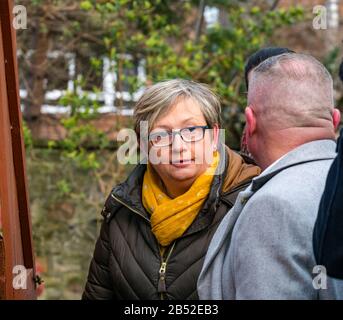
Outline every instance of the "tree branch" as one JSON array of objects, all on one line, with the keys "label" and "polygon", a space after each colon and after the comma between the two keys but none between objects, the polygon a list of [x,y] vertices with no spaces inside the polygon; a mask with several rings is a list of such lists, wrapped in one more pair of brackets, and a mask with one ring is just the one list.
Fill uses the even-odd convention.
[{"label": "tree branch", "polygon": [[199,40],[201,34],[201,30],[203,22],[204,16],[205,4],[205,0],[200,0],[198,12],[198,17],[195,30],[196,34],[195,35],[195,42],[196,44]]}]

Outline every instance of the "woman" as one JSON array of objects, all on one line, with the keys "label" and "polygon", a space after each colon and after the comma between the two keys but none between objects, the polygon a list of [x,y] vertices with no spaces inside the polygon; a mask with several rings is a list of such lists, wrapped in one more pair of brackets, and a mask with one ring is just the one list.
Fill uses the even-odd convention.
[{"label": "woman", "polygon": [[96,246],[83,297],[85,299],[198,299],[196,284],[210,240],[221,220],[233,205],[238,193],[243,190],[260,171],[258,167],[246,164],[240,156],[218,141],[221,109],[219,100],[207,86],[190,81],[177,79],[158,83],[147,89],[135,106],[135,128],[138,135],[142,121],[148,121],[148,135],[139,138],[147,142],[147,150],[143,150],[149,158],[148,164],[139,164],[124,182],[114,188],[106,201],[102,214],[105,218]]}]

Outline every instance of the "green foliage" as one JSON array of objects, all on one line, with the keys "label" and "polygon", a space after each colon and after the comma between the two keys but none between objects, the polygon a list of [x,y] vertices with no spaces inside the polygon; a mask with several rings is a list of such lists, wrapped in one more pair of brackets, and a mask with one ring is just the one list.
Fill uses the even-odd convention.
[{"label": "green foliage", "polygon": [[33,145],[33,141],[31,132],[29,128],[27,126],[24,120],[23,123],[23,132],[24,144],[26,148],[27,149],[31,149]]},{"label": "green foliage", "polygon": [[132,167],[119,165],[114,159],[116,154],[104,149],[98,154],[99,164],[102,170],[85,170],[79,167],[78,163],[65,157],[56,149],[47,150],[34,148],[27,159],[27,166],[33,228],[33,236],[37,260],[43,265],[45,270],[42,275],[45,285],[45,290],[42,299],[80,299],[86,279],[90,262],[102,219],[100,212],[106,196],[114,185],[122,181]]},{"label": "green foliage", "polygon": [[326,56],[324,59],[323,63],[330,73],[330,74],[334,75],[338,75],[339,65],[341,61],[340,60],[340,48],[338,47],[336,47],[330,51]]},{"label": "green foliage", "polygon": [[[62,155],[64,157],[75,162],[78,167],[86,170],[99,168],[99,164],[96,158],[95,153],[86,151],[89,148],[95,148],[99,150],[106,149],[109,145],[109,141],[104,132],[94,127],[89,121],[95,119],[97,115],[97,110],[99,106],[97,100],[91,99],[87,93],[77,92],[67,92],[60,100],[60,104],[70,107],[70,116],[61,120],[62,125],[67,129],[67,137],[61,141],[50,143],[50,147],[58,147],[63,150]],[[99,60],[95,58],[91,59],[93,65],[96,69],[100,68]],[[84,83],[81,77],[75,82],[75,87],[82,87]],[[94,93],[97,94],[97,88],[94,88]]]},{"label": "green foliage", "polygon": [[[89,55],[89,68],[98,76],[102,71],[102,57],[107,56],[113,63],[110,71],[116,74],[116,92],[127,90],[131,96],[140,88],[165,79],[178,78],[185,78],[209,84],[222,99],[223,125],[227,133],[227,143],[234,148],[238,148],[242,129],[244,125],[243,109],[246,103],[244,82],[242,78],[246,57],[264,45],[276,29],[287,25],[291,25],[304,18],[304,11],[299,7],[269,11],[244,1],[210,1],[209,4],[217,6],[226,16],[226,23],[222,24],[218,23],[207,29],[203,22],[202,27],[194,31],[202,13],[198,9],[199,1],[150,0],[146,1],[112,0],[108,1],[94,0],[78,1],[79,7],[90,20],[96,24],[96,29],[101,31],[101,45],[97,44],[97,55]],[[88,84],[86,75],[77,74],[74,84],[75,91],[68,92],[60,99],[60,104],[70,107],[70,117],[61,121],[67,132],[67,138],[55,145],[64,150],[63,154],[66,158],[75,160],[79,167],[87,169],[95,169],[99,166],[96,157],[87,155],[86,147],[106,148],[109,144],[104,135],[90,123],[96,118],[99,106],[98,99],[91,98],[86,88]],[[139,79],[135,72],[127,72],[136,68],[139,61],[144,63],[147,79]],[[85,22],[76,21],[76,31],[65,28],[71,37]],[[127,103],[118,95],[115,104],[120,109]],[[103,88],[93,86],[93,94],[98,97]]]},{"label": "green foliage", "polygon": [[[147,84],[140,82],[136,75],[128,75],[122,70],[132,67],[134,62],[144,58],[147,78],[147,83],[154,83],[165,79],[176,78],[182,78],[191,79],[209,84],[222,98],[224,126],[228,133],[228,143],[233,147],[238,148],[243,122],[242,112],[246,102],[242,77],[246,57],[264,45],[268,39],[278,28],[296,23],[304,18],[304,13],[302,7],[292,7],[287,10],[283,9],[271,11],[266,11],[257,6],[252,6],[243,1],[212,1],[212,5],[216,5],[226,14],[227,22],[223,25],[218,23],[208,29],[203,25],[198,34],[194,34],[194,29],[199,17],[198,7],[199,1],[162,1],[158,0],[142,1],[90,1],[83,1],[82,8],[96,15],[100,15],[104,30],[103,43],[108,56],[115,62],[113,70],[117,75],[117,88],[122,88],[124,84],[128,85],[130,93],[134,93],[137,89]],[[99,62],[94,58],[92,63],[95,68],[99,68]],[[118,101],[118,106],[123,105],[123,101]]]},{"label": "green foliage", "polygon": [[342,113],[343,110],[343,103],[342,86],[343,88],[342,83],[338,76],[339,72],[339,68],[342,61],[340,53],[340,48],[338,47],[334,47],[324,58],[323,63],[333,77],[335,90],[338,94],[338,95],[336,103],[337,109],[338,107]]},{"label": "green foliage", "polygon": [[62,179],[62,180],[57,181],[57,188],[59,192],[62,196],[68,195],[69,194],[71,190],[70,191],[70,186],[66,180]]},{"label": "green foliage", "polygon": [[86,10],[91,10],[93,7],[92,3],[90,2],[92,1],[85,0],[87,1],[82,1],[80,4],[80,9],[84,10],[88,11]]}]

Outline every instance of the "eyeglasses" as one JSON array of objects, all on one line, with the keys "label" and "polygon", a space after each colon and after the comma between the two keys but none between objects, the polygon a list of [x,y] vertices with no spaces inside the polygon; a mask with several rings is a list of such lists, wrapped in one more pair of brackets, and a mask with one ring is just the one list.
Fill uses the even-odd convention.
[{"label": "eyeglasses", "polygon": [[168,131],[163,131],[151,133],[149,136],[149,140],[153,146],[160,147],[169,146],[173,143],[174,137],[178,134],[180,135],[183,141],[188,142],[194,142],[202,140],[204,137],[205,130],[211,128],[208,126],[193,126],[189,127],[183,128],[179,130],[173,130],[172,132]]}]

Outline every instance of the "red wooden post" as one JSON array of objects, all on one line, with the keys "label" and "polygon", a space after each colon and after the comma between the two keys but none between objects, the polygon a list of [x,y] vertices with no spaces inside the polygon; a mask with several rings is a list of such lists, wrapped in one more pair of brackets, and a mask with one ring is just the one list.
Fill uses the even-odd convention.
[{"label": "red wooden post", "polygon": [[[16,34],[12,25],[13,17],[13,0],[0,0],[0,239],[0,260],[0,298],[11,299],[36,299],[36,294],[34,278],[35,273],[33,247],[32,243],[31,224],[26,178],[25,160],[19,95],[18,74],[16,54]],[[27,280],[22,289],[16,289],[13,285],[13,280],[16,275],[13,271],[14,266],[25,266],[27,273]]]}]

